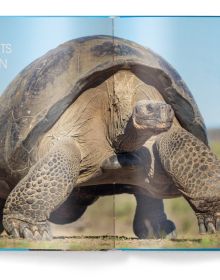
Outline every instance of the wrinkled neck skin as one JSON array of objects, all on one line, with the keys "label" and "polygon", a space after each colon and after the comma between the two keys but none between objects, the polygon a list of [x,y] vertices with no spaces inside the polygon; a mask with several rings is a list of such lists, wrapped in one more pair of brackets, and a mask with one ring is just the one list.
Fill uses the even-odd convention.
[{"label": "wrinkled neck skin", "polygon": [[138,126],[134,120],[134,107],[138,100],[146,99],[141,95],[136,94],[138,88],[142,86],[147,93],[148,91],[148,86],[142,82],[132,73],[128,71],[120,71],[115,74],[109,79],[105,83],[105,95],[103,95],[103,101],[102,116],[105,126],[105,133],[107,140],[109,144],[116,153],[126,152],[130,152],[138,150],[152,135],[159,134],[154,129]]},{"label": "wrinkled neck skin", "polygon": [[126,126],[123,134],[118,136],[113,143],[113,146],[116,151],[116,153],[127,152],[132,152],[137,150],[142,147],[147,140],[152,136],[157,134],[158,133],[154,130],[146,127],[141,126],[136,123],[132,117],[131,117],[128,122]]},{"label": "wrinkled neck skin", "polygon": [[134,75],[126,71],[127,72],[120,72],[114,75],[110,81],[106,81],[106,102],[103,102],[103,111],[104,120],[106,128],[106,137],[109,143],[112,148],[116,153],[127,152],[131,152],[137,150],[154,134],[153,131],[147,130],[137,126],[134,120],[133,115],[134,105],[136,101],[134,97],[134,81],[136,81]]}]

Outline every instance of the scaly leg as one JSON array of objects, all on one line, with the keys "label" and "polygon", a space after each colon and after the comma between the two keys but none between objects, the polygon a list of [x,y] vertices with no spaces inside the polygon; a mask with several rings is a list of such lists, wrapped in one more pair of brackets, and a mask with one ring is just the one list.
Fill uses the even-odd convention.
[{"label": "scaly leg", "polygon": [[73,140],[68,138],[59,143],[43,158],[32,167],[28,173],[18,184],[10,194],[6,202],[3,215],[3,225],[8,234],[12,235],[14,237],[20,237],[39,240],[44,239],[51,239],[51,235],[47,220],[52,212],[64,202],[71,192],[78,177],[80,164],[80,152]]},{"label": "scaly leg", "polygon": [[181,128],[174,128],[167,132],[157,141],[157,147],[162,164],[167,173],[172,177],[178,188],[189,203],[197,215],[200,233],[213,233],[220,230],[220,161],[205,144],[188,132]]}]

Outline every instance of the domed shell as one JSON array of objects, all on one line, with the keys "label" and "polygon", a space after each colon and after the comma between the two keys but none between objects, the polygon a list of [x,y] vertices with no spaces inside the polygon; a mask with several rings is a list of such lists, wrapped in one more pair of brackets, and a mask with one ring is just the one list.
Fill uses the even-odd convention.
[{"label": "domed shell", "polygon": [[113,74],[122,69],[131,71],[144,82],[153,86],[159,91],[167,103],[171,104],[177,118],[182,126],[201,140],[207,144],[207,137],[204,122],[198,109],[197,105],[190,92],[178,73],[162,58],[149,49],[127,40],[110,36],[92,36],[72,40],[65,43],[52,50],[33,62],[17,75],[17,76],[9,85],[3,94],[0,98],[0,122],[1,144],[4,149],[4,158],[7,161],[13,157],[13,161],[28,162],[28,155],[31,151],[41,135],[51,128],[56,121],[71,103],[75,101],[79,95],[88,88],[97,86]]}]

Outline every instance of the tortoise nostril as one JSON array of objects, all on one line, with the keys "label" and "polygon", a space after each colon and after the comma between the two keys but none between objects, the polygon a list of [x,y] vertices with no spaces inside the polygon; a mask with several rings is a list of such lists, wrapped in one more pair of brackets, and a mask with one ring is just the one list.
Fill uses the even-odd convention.
[{"label": "tortoise nostril", "polygon": [[161,110],[164,111],[168,110],[167,109],[167,106],[164,104],[161,105]]},{"label": "tortoise nostril", "polygon": [[152,112],[153,110],[153,108],[151,104],[150,104],[146,105],[146,107],[147,111]]},{"label": "tortoise nostril", "polygon": [[175,115],[174,114],[173,110],[171,106],[169,106],[169,115],[171,116]]}]

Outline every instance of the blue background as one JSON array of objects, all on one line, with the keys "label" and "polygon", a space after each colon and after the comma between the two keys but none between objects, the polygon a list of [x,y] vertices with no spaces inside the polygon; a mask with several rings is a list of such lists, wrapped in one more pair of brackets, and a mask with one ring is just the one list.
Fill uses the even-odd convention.
[{"label": "blue background", "polygon": [[[183,78],[191,90],[204,117],[207,127],[220,127],[220,109],[219,111],[220,96],[220,17],[130,17],[114,18],[114,31],[112,27],[112,19],[107,17],[0,17],[0,43],[8,43],[12,44],[13,52],[7,56],[8,62],[8,70],[0,68],[0,94],[16,75],[21,70],[28,64],[52,48],[68,40],[84,36],[99,34],[114,35],[135,41],[145,46],[149,47],[162,56],[173,65]],[[0,57],[5,57],[1,53]]]}]

